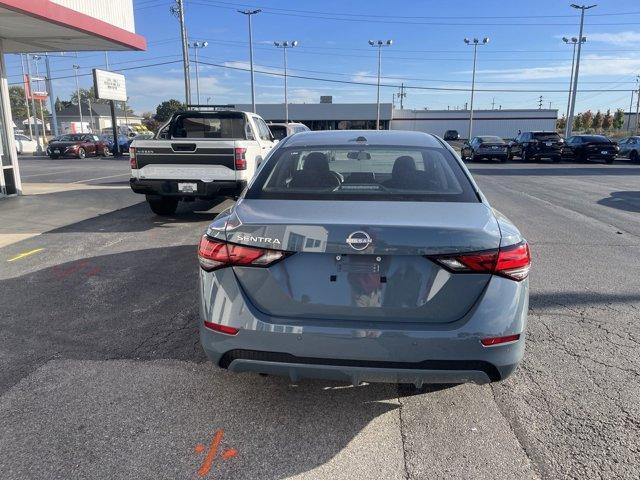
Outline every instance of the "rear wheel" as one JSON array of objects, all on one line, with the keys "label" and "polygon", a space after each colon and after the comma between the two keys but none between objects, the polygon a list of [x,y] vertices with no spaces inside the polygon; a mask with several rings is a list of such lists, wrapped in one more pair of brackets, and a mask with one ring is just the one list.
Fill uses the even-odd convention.
[{"label": "rear wheel", "polygon": [[530,160],[529,156],[527,153],[526,149],[523,149],[520,156],[521,156],[522,163],[523,162],[529,162]]},{"label": "rear wheel", "polygon": [[167,197],[161,197],[159,198],[147,198],[147,201],[152,211],[156,214],[162,216],[166,216],[175,214],[178,204],[178,199]]},{"label": "rear wheel", "polygon": [[59,155],[51,154],[50,157],[52,159],[58,159],[59,157]]},{"label": "rear wheel", "polygon": [[614,160],[614,157],[609,157],[611,158],[606,158],[605,161],[606,164],[613,164]]},{"label": "rear wheel", "polygon": [[79,159],[83,159],[86,158],[86,152],[84,148],[80,148],[77,155]]},{"label": "rear wheel", "polygon": [[635,150],[631,152],[629,157],[631,162],[634,163],[640,163],[640,156],[637,151],[635,151]]},{"label": "rear wheel", "polygon": [[110,152],[108,147],[106,146],[105,145],[102,149],[101,155],[104,157],[110,156],[109,155]]},{"label": "rear wheel", "polygon": [[552,162],[555,163],[560,163],[561,159],[561,156],[559,155],[557,156],[552,157]]}]

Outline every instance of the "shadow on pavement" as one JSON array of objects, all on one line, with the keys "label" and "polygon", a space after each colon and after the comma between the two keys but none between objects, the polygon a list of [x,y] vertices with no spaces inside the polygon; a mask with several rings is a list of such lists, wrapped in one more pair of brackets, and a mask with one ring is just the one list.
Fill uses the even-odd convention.
[{"label": "shadow on pavement", "polygon": [[492,176],[596,176],[600,175],[619,176],[640,176],[640,168],[620,166],[593,167],[591,168],[577,167],[539,168],[535,167],[511,168],[508,165],[502,168],[493,168],[489,169],[483,168],[469,167],[472,174]]},{"label": "shadow on pavement", "polygon": [[597,203],[604,206],[626,211],[640,213],[640,191],[620,191],[616,192],[612,192],[609,197],[604,198],[598,201]]}]

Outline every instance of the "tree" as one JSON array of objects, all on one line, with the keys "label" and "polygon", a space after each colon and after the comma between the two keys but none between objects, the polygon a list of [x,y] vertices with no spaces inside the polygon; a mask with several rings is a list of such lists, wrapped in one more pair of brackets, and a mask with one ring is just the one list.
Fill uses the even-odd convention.
[{"label": "tree", "polygon": [[603,126],[603,116],[599,109],[597,111],[591,122],[591,126],[594,130],[599,131]]},{"label": "tree", "polygon": [[574,130],[578,131],[582,129],[584,123],[583,120],[583,115],[582,113],[578,113],[574,118],[574,122],[573,129]]},{"label": "tree", "polygon": [[10,108],[11,106],[12,117],[17,125],[28,117],[26,104],[25,99],[25,92],[23,87],[19,86],[10,86],[9,88]]},{"label": "tree", "polygon": [[593,118],[593,113],[589,110],[588,110],[582,113],[582,128],[586,130],[592,126]]},{"label": "tree", "polygon": [[562,117],[558,119],[556,123],[556,127],[557,131],[562,132],[565,130],[566,126],[566,117],[563,115]]},{"label": "tree", "polygon": [[185,105],[181,101],[174,99],[163,102],[157,106],[155,118],[158,122],[164,122],[170,119],[173,114],[178,111],[185,109]]},{"label": "tree", "polygon": [[144,112],[142,115],[142,123],[149,131],[156,132],[160,128],[161,122],[155,119],[153,112]]},{"label": "tree", "polygon": [[613,118],[613,127],[618,130],[622,128],[624,125],[624,111],[620,108],[616,110],[616,111]]},{"label": "tree", "polygon": [[613,121],[613,117],[611,113],[610,109],[607,109],[606,113],[603,117],[602,122],[602,126],[603,130],[607,131],[608,130],[612,127]]}]

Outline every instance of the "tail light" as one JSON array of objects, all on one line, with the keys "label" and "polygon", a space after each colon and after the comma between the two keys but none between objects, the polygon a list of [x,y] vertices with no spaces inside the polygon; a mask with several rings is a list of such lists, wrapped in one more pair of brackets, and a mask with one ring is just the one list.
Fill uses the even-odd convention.
[{"label": "tail light", "polygon": [[137,164],[136,153],[136,147],[131,147],[129,148],[130,160],[130,165],[131,169],[136,169],[138,168]]},{"label": "tail light", "polygon": [[234,150],[235,168],[237,170],[246,170],[247,166],[246,157],[246,148],[235,148]]},{"label": "tail light", "polygon": [[211,271],[230,266],[268,267],[288,256],[290,252],[253,247],[227,243],[216,240],[204,235],[199,243],[198,254],[199,262],[202,269],[207,271]]},{"label": "tail light", "polygon": [[447,256],[428,257],[450,271],[456,273],[488,273],[501,276],[518,281],[524,280],[528,275],[530,268],[531,261],[529,248],[527,242],[522,243],[502,248],[495,250]]}]

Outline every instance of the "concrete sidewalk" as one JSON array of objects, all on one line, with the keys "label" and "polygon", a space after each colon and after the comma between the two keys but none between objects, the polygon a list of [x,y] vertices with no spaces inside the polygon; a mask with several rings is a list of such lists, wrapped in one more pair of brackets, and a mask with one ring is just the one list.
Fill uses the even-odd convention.
[{"label": "concrete sidewalk", "polygon": [[0,200],[0,248],[63,226],[75,223],[145,201],[143,196],[134,194],[126,184],[101,185],[93,185],[78,183],[25,183],[24,188],[24,195]]}]

